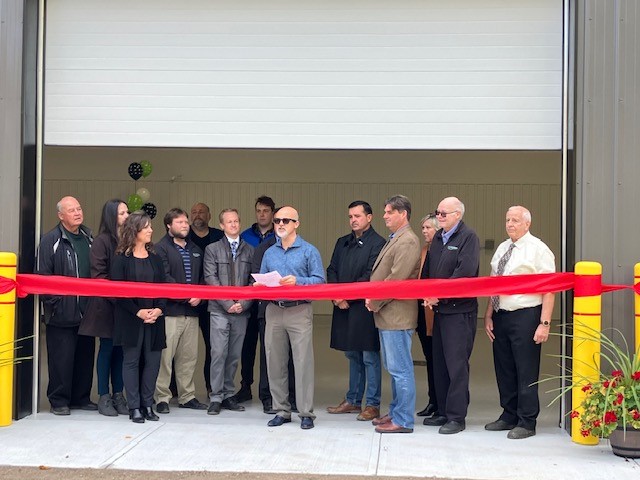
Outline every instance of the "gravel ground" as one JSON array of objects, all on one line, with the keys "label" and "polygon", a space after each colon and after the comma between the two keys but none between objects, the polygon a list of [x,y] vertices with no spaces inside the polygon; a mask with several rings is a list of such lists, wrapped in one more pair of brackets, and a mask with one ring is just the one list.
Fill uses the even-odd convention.
[{"label": "gravel ground", "polygon": [[[159,480],[168,478],[186,480],[324,480],[416,480],[415,477],[392,477],[300,474],[266,473],[208,472],[167,472],[128,470],[104,469],[67,469],[43,467],[0,467],[0,478],[8,480],[89,480]],[[433,477],[422,477],[428,480],[437,480]]]}]

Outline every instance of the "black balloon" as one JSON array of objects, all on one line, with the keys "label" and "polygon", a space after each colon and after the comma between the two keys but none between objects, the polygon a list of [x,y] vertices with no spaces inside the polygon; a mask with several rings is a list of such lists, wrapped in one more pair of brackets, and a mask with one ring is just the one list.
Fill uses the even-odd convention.
[{"label": "black balloon", "polygon": [[142,177],[143,173],[143,169],[141,164],[136,162],[134,162],[129,165],[128,169],[128,173],[132,179],[136,181]]},{"label": "black balloon", "polygon": [[156,206],[152,203],[146,203],[142,206],[142,210],[152,219],[157,215],[157,210]]}]

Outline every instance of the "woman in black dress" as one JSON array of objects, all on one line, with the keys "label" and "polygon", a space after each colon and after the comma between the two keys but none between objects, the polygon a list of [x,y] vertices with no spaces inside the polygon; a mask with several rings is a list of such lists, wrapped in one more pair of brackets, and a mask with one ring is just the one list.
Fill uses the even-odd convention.
[{"label": "woman in black dress", "polygon": [[[166,346],[164,315],[166,299],[120,298],[116,301],[114,332],[114,345],[122,345],[124,355],[123,376],[129,410],[130,419],[136,423],[142,423],[146,420],[155,421],[159,419],[152,409],[155,386],[160,366],[161,352]],[[112,265],[111,280],[119,280],[152,283],[165,283],[165,275],[162,260],[153,252],[151,220],[145,213],[135,212],[128,217],[123,226],[120,239]]]}]

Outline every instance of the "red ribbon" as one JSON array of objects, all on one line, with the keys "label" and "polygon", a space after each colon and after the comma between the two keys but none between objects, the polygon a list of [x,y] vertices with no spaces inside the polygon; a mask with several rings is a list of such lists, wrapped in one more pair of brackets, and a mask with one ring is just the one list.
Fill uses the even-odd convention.
[{"label": "red ribbon", "polygon": [[265,287],[224,287],[200,285],[170,284],[112,281],[99,279],[80,279],[71,277],[30,274],[18,274],[16,281],[0,276],[0,294],[9,292],[16,287],[18,297],[25,297],[30,294],[94,296],[99,297],[124,297],[181,299],[186,298],[216,299],[315,300],[346,299],[414,299],[430,297],[441,298],[459,298],[501,295],[557,293],[575,288],[582,281],[588,280],[587,286],[576,290],[576,296],[589,296],[620,289],[633,288],[640,294],[640,283],[634,287],[619,285],[598,285],[587,276],[578,276],[571,272],[559,273],[467,278],[440,280],[416,280],[345,283],[299,286]]}]

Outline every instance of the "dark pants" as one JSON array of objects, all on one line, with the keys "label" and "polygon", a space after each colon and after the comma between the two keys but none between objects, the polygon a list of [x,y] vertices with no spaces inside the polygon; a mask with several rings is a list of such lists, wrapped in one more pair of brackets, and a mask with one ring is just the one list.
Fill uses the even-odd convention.
[{"label": "dark pants", "polygon": [[123,363],[123,354],[121,346],[113,346],[113,338],[100,338],[99,349],[97,360],[96,368],[98,379],[98,394],[101,396],[110,393],[109,385],[111,381],[112,393],[121,393],[123,389],[122,367]]},{"label": "dark pants", "polygon": [[426,323],[424,315],[424,308],[420,303],[419,308],[419,313],[416,331],[420,341],[423,354],[425,358],[427,374],[428,394],[428,404],[432,404],[437,409],[438,404],[434,382],[433,357],[433,337],[427,335]]},{"label": "dark pants", "polygon": [[75,406],[84,406],[90,402],[90,395],[92,387],[95,350],[95,338],[78,334],[78,326],[72,327],[61,327],[46,325],[46,339],[48,360],[49,382],[47,390],[47,395],[51,406],[55,408]]},{"label": "dark pants", "polygon": [[509,424],[513,424],[533,431],[536,426],[536,420],[540,410],[537,384],[540,366],[541,344],[536,344],[533,339],[534,334],[539,324],[541,315],[541,305],[509,312],[502,310],[494,313],[493,318],[495,340],[493,344],[493,353],[496,376],[500,397],[500,402],[503,412],[500,418]]},{"label": "dark pants", "polygon": [[123,346],[123,377],[129,409],[134,409],[142,407],[151,407],[154,402],[154,392],[160,366],[161,356],[162,350],[151,350],[151,337],[144,325],[140,325],[144,333],[140,333],[137,345],[131,347]]},{"label": "dark pants", "polygon": [[241,387],[251,387],[254,381],[254,369],[259,333],[258,308],[257,301],[252,306],[243,343],[241,355]]},{"label": "dark pants", "polygon": [[211,359],[210,327],[210,315],[206,308],[207,301],[204,301],[204,310],[200,307],[198,318],[199,316],[199,324],[205,345],[205,358],[203,371],[207,392],[211,391],[210,373]]},{"label": "dark pants", "polygon": [[[268,401],[272,401],[270,390],[267,370],[266,353],[264,345],[265,331],[266,322],[264,318],[259,318],[259,325],[260,347],[260,370],[259,393],[259,397],[262,402]],[[293,361],[293,355],[289,347],[288,378],[288,383],[289,395],[288,399],[290,404],[296,404],[295,386],[295,375]]]},{"label": "dark pants", "polygon": [[469,374],[470,370],[469,361],[472,351],[477,325],[477,309],[471,312],[464,313],[444,314],[436,312],[434,318],[433,345],[434,372],[436,392],[438,403],[438,414],[446,417],[448,421],[454,421],[461,422],[465,420],[470,399],[469,388]]}]

